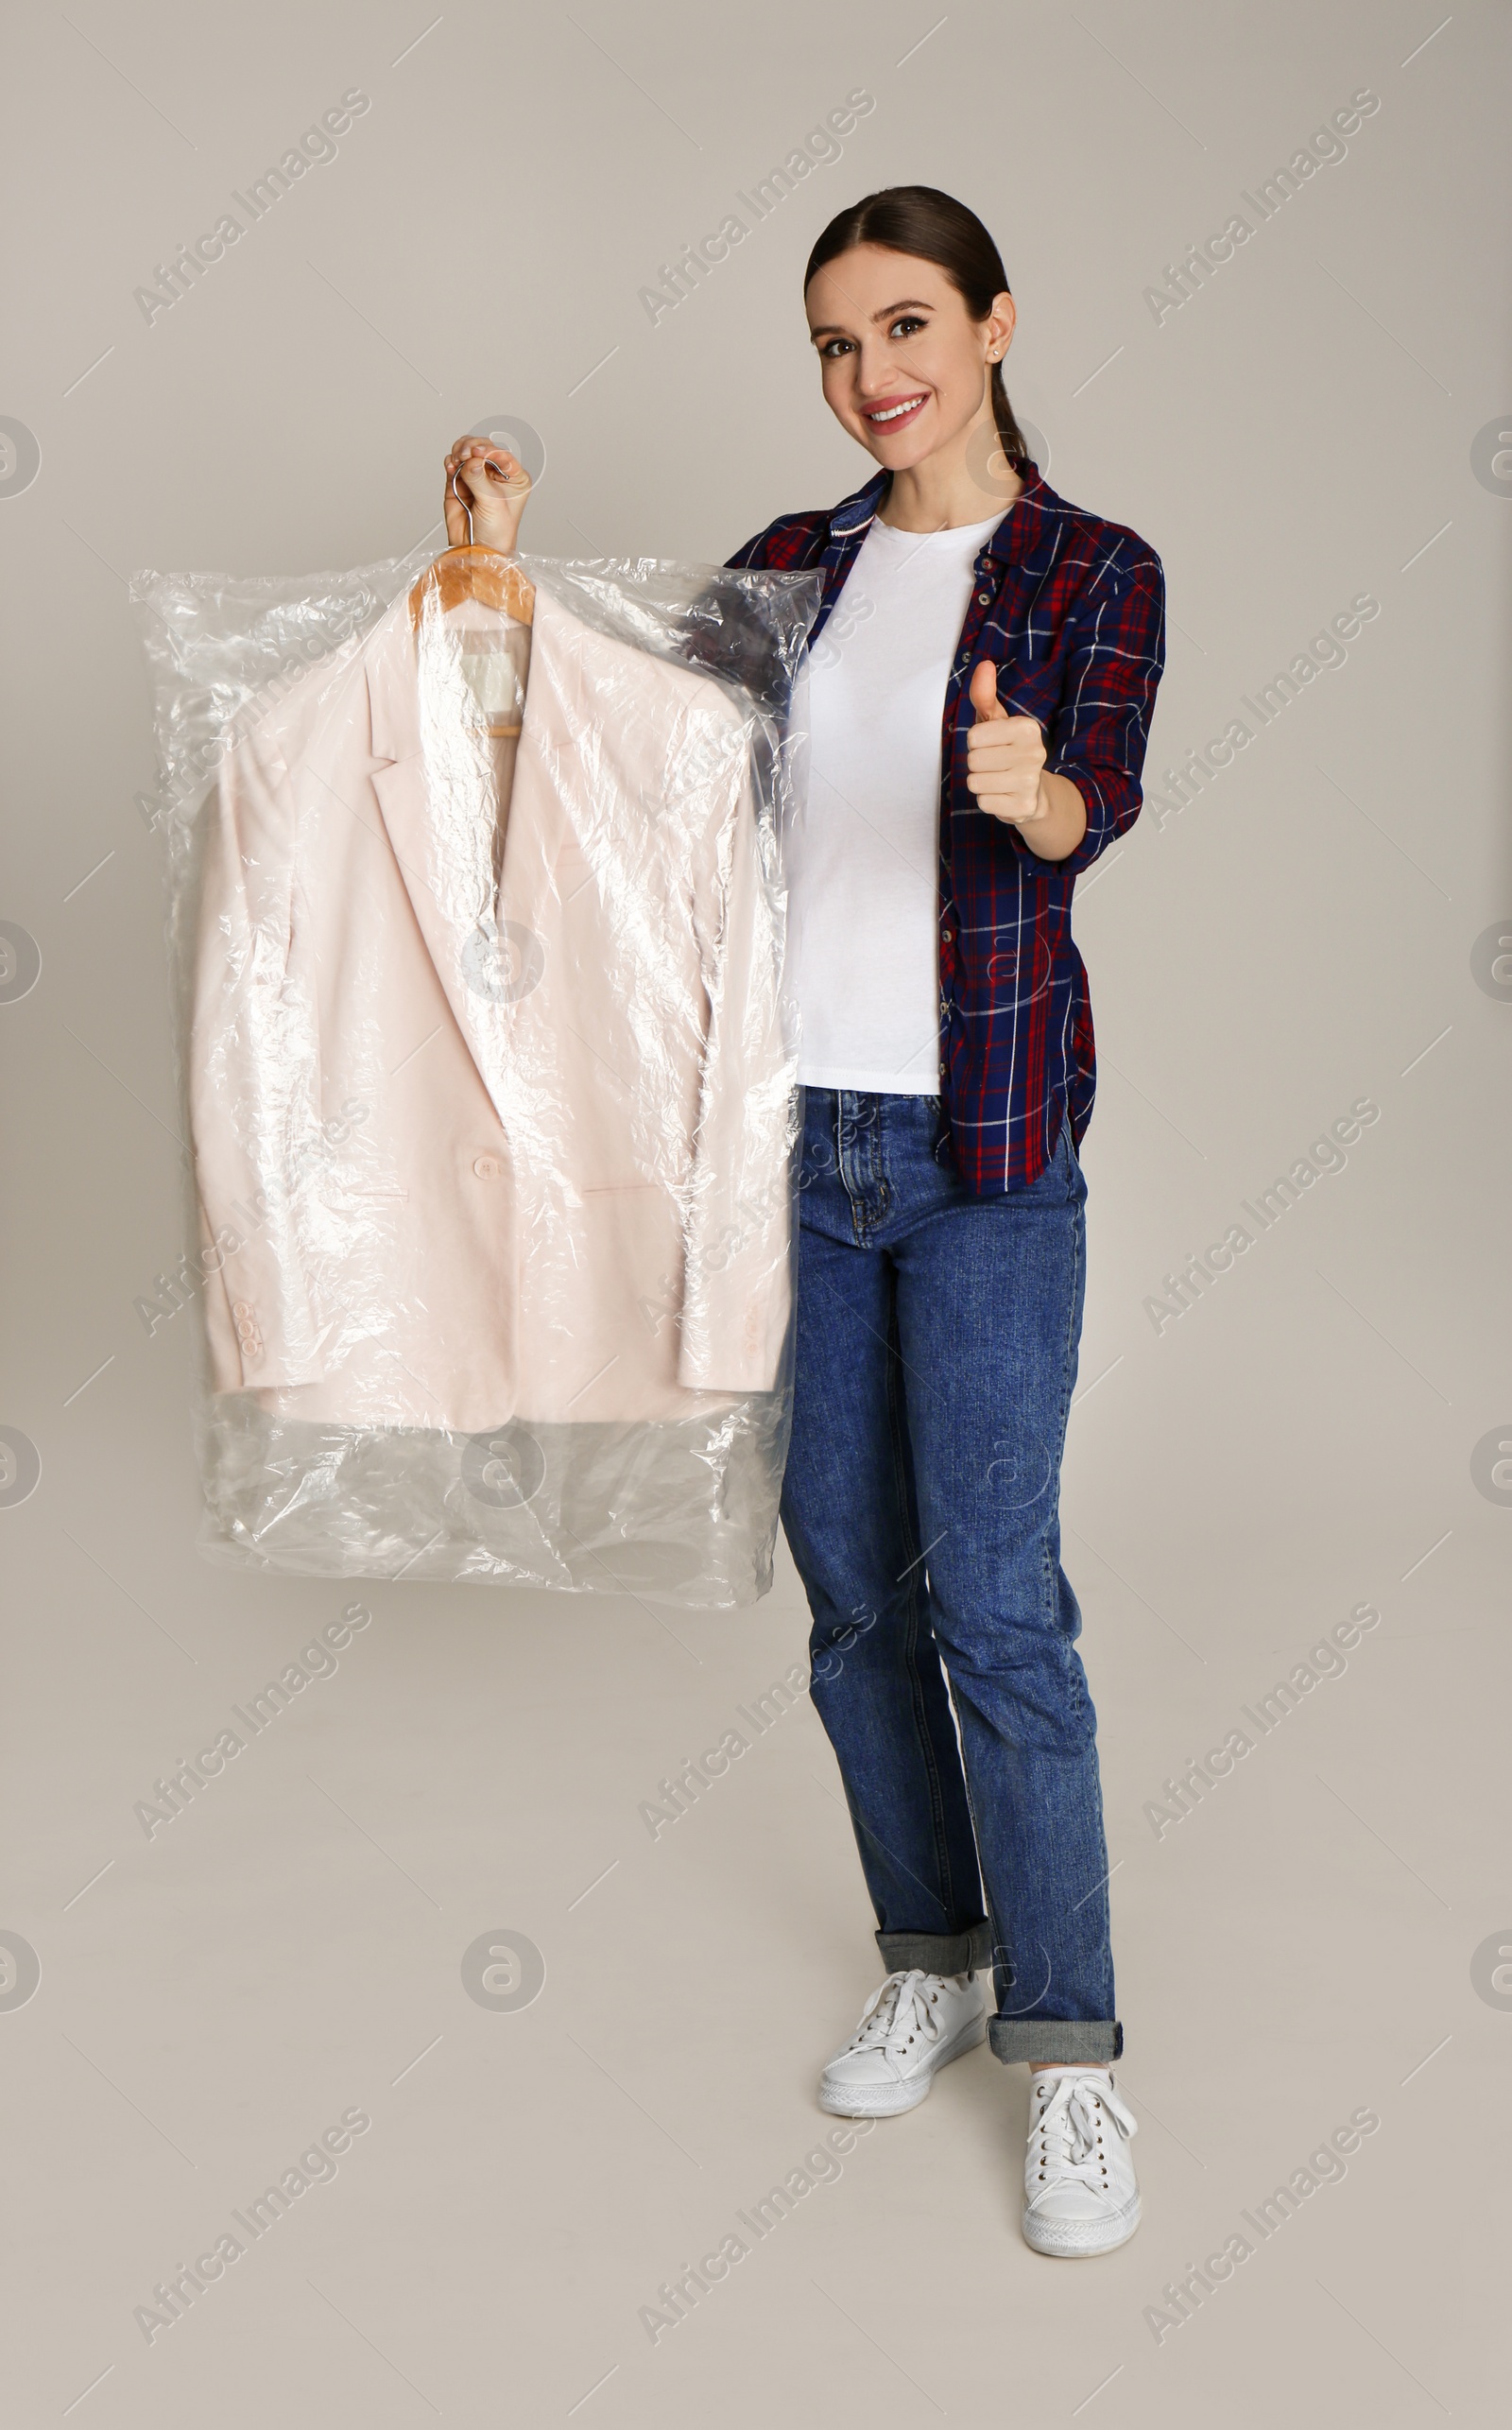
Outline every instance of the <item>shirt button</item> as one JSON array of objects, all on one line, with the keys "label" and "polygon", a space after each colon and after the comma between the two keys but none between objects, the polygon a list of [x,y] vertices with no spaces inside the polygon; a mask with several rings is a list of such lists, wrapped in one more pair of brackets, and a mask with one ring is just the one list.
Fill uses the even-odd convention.
[{"label": "shirt button", "polygon": [[979,604],[986,606],[990,605],[990,594],[984,591],[977,595]]},{"label": "shirt button", "polygon": [[502,1161],[496,1156],[484,1154],[476,1158],[473,1163],[473,1171],[480,1178],[487,1180],[498,1178],[504,1170]]},{"label": "shirt button", "polygon": [[942,932],[942,941],[948,945],[954,940],[954,933],[953,929],[947,927]]}]

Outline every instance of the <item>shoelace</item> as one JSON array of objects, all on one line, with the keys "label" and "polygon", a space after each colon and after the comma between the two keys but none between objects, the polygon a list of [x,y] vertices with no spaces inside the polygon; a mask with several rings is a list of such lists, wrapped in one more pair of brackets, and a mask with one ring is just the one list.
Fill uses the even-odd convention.
[{"label": "shoelace", "polygon": [[1037,2145],[1038,2176],[1048,2185],[1056,2177],[1073,2176],[1095,2190],[1103,2190],[1102,2163],[1099,2154],[1100,2113],[1108,2116],[1125,2141],[1139,2130],[1133,2113],[1106,2078],[1068,2074],[1054,2078],[1048,2094],[1042,2090],[1042,2079],[1037,2079],[1035,2096],[1040,2105],[1033,2130]]},{"label": "shoelace", "polygon": [[880,2046],[891,2061],[901,2061],[911,2031],[917,2030],[930,2042],[938,2038],[940,2026],[923,1987],[929,1978],[923,1969],[890,1973],[868,2005],[850,2045],[852,2050]]}]

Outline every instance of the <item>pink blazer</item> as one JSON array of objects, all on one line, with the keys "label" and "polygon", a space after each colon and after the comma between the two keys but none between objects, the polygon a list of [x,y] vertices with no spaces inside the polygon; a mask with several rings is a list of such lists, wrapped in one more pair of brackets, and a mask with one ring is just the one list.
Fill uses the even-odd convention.
[{"label": "pink blazer", "polygon": [[709,677],[603,634],[538,585],[526,697],[495,893],[498,791],[485,724],[461,673],[461,625],[500,625],[499,612],[470,606],[413,635],[406,598],[287,695],[229,755],[207,812],[187,1067],[213,1389],[250,1393],[274,1414],[350,1424],[485,1431],[509,1419],[570,1422],[685,1418],[778,1385],[790,1310],[790,1178],[795,1068],[778,1014],[782,926],[752,790],[748,728],[738,702]]}]

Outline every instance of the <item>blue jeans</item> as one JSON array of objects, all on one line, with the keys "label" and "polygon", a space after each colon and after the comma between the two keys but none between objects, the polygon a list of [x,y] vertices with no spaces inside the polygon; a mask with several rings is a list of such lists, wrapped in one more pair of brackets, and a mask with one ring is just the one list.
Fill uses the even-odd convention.
[{"label": "blue jeans", "polygon": [[1076,1646],[1081,1612],[1059,1561],[1058,1471],[1076,1364],[1084,1292],[1086,1188],[1065,1121],[1049,1168],[1028,1189],[974,1198],[954,1174],[937,1098],[810,1088],[805,1094],[794,1424],[782,1504],[783,1526],[812,1610],[811,1693],[838,1760],[885,1964],[952,1973],[992,1964],[997,2000],[989,2040],[1000,2059],[1106,2061],[1119,2055],[1094,1713]]}]

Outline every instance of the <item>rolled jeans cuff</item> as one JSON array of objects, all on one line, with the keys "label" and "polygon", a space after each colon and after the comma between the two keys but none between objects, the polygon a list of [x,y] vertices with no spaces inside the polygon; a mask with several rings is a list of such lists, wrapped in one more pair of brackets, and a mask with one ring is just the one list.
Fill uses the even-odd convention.
[{"label": "rolled jeans cuff", "polygon": [[889,1973],[914,1969],[943,1975],[990,1970],[992,1962],[992,1933],[989,1920],[984,1917],[958,1934],[939,1934],[877,1931],[875,1939]]},{"label": "rolled jeans cuff", "polygon": [[1022,2061],[1105,2064],[1123,2056],[1124,2029],[1118,2021],[1006,2018],[993,2016],[988,2022],[988,2042],[995,2057],[1006,2063]]}]

